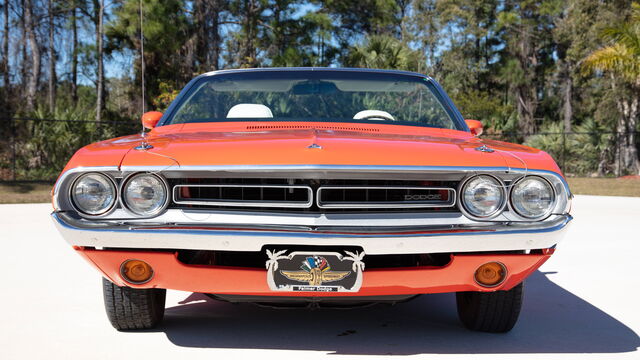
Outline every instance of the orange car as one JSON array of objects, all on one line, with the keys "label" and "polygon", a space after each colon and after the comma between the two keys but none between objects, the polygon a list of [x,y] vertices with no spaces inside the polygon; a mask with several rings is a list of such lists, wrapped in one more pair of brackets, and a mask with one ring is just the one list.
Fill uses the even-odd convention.
[{"label": "orange car", "polygon": [[141,117],[146,133],[103,141],[83,147],[72,157],[54,187],[52,219],[67,242],[102,274],[106,314],[116,329],[144,329],[156,326],[163,318],[166,289],[204,293],[216,299],[234,302],[321,306],[403,301],[420,294],[456,292],[460,321],[470,329],[492,332],[508,332],[517,321],[523,295],[523,281],[550,257],[572,218],[569,214],[571,193],[556,163],[547,153],[529,147],[479,138],[483,126],[477,121],[464,119],[434,79],[416,73],[368,69],[276,68],[218,71],[201,75],[190,82],[164,114],[150,111]]}]

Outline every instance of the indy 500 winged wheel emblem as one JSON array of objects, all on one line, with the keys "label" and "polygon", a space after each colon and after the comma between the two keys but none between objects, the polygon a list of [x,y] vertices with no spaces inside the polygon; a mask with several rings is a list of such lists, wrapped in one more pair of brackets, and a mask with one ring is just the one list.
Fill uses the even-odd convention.
[{"label": "indy 500 winged wheel emblem", "polygon": [[268,284],[271,290],[280,291],[306,291],[329,292],[355,292],[359,290],[362,284],[362,271],[364,270],[363,253],[345,251],[346,256],[336,252],[319,252],[315,253],[303,252],[294,252],[285,256],[286,250],[278,251],[267,250],[268,259],[266,263]]},{"label": "indy 500 winged wheel emblem", "polygon": [[331,268],[325,258],[320,256],[309,256],[302,264],[301,271],[287,271],[281,270],[280,273],[290,280],[303,282],[307,280],[310,286],[318,286],[324,283],[338,281],[343,279],[351,273],[351,271],[331,271]]}]

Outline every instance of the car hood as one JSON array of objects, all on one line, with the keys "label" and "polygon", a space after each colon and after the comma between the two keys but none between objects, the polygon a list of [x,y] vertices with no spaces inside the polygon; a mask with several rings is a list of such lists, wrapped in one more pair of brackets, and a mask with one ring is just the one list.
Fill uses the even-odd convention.
[{"label": "car hood", "polygon": [[[154,148],[144,151],[132,149],[123,155],[121,166],[180,166],[263,165],[370,165],[424,166],[508,167],[545,169],[560,172],[546,153],[529,147],[477,138],[466,132],[440,129],[419,129],[407,126],[381,126],[356,128],[344,126],[325,126],[255,126],[226,128],[222,127],[187,126],[171,129],[167,126],[154,130],[146,140]],[[131,149],[142,141],[139,135],[112,140],[115,147],[127,143]],[[480,151],[481,145],[488,145],[493,151]]]}]

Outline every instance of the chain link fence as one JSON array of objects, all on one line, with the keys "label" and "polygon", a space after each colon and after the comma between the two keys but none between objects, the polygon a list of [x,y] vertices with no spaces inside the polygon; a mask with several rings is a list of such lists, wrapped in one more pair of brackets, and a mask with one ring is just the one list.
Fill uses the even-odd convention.
[{"label": "chain link fence", "polygon": [[[0,181],[54,181],[74,152],[83,146],[98,141],[139,132],[141,127],[137,121],[102,121],[64,120],[25,118],[0,118]],[[628,147],[629,139],[633,140],[637,152],[639,133],[593,132],[547,132],[534,134],[512,133],[484,133],[481,138],[522,144],[541,149],[551,154],[567,176],[622,176],[631,173],[624,165],[623,155]]]}]

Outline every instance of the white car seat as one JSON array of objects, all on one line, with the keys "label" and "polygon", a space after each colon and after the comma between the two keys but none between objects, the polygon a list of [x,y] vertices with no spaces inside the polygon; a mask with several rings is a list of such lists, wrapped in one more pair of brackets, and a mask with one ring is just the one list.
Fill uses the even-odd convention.
[{"label": "white car seat", "polygon": [[273,118],[273,115],[271,111],[267,106],[260,104],[236,104],[228,111],[227,118]]}]

